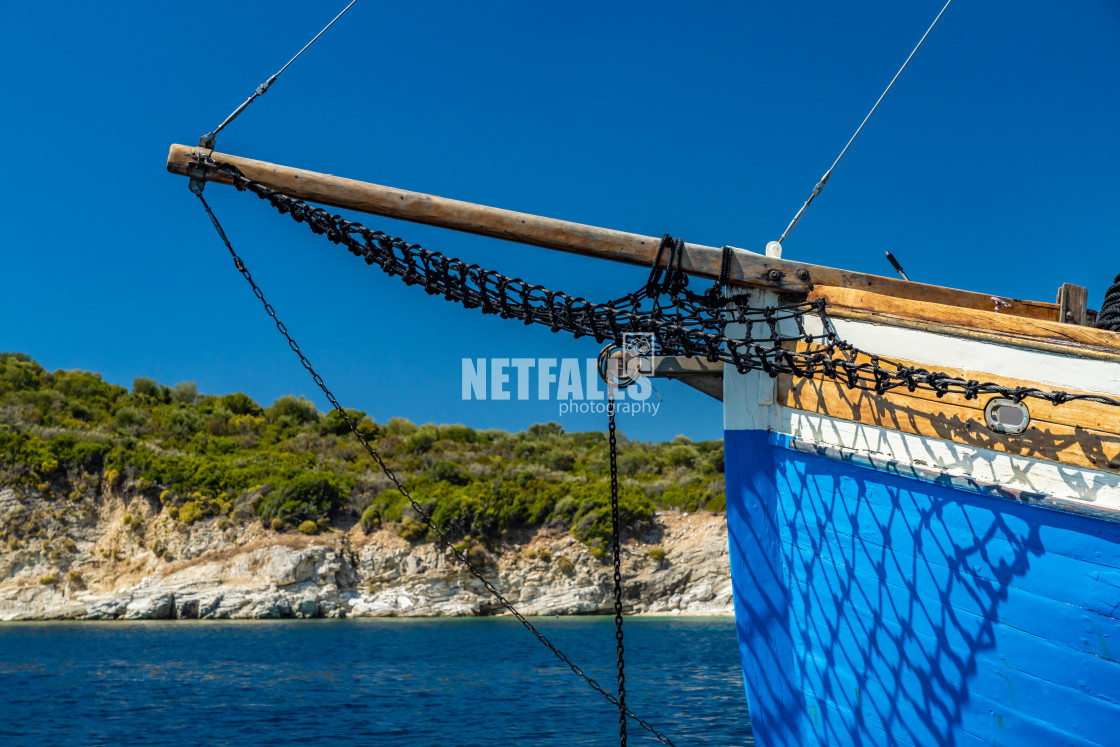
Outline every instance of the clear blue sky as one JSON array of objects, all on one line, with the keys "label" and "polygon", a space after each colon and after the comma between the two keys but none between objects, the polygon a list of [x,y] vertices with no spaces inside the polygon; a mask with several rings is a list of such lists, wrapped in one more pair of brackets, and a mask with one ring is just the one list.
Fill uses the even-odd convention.
[{"label": "clear blue sky", "polygon": [[[941,0],[600,4],[360,2],[220,137],[218,150],[410,189],[652,235],[669,232],[694,242],[759,249],[776,238],[941,6]],[[185,181],[163,170],[169,143],[196,143],[343,6],[344,2],[54,3],[6,3],[0,37],[3,54],[4,223],[0,291],[0,349],[27,352],[49,368],[89,368],[122,385],[144,375],[169,384],[190,379],[207,392],[244,391],[265,404],[286,393],[306,394],[325,406],[238,276]],[[1119,265],[1120,2],[956,0],[786,244],[786,257],[890,275],[882,252],[893,250],[914,280],[1050,302],[1062,281],[1086,285],[1094,308]],[[459,309],[391,280],[243,194],[212,185],[206,193],[266,293],[343,403],[383,421],[391,416],[516,430],[556,417],[556,402],[462,402],[459,388],[462,357],[594,357],[597,345]],[[364,223],[480,264],[597,300],[618,296],[642,282],[645,271],[365,216]],[[662,383],[659,415],[624,425],[630,437],[720,437],[721,405],[677,383]],[[602,416],[563,420],[569,430],[601,429]]]}]

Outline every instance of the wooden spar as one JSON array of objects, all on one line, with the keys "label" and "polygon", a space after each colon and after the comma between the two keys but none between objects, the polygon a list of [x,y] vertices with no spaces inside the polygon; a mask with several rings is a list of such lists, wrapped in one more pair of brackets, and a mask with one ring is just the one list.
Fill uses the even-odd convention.
[{"label": "wooden spar", "polygon": [[[1120,362],[1120,336],[1116,332],[1070,323],[1016,317],[1001,313],[960,308],[948,305],[902,299],[868,292],[817,285],[808,297],[811,301],[820,298],[826,301],[830,317],[850,319],[884,325],[903,327],[1004,345],[1045,351],[1066,356],[1074,356]],[[1084,299],[1084,288],[1080,288],[1082,303]],[[1084,316],[1084,304],[1080,313]]]},{"label": "wooden spar", "polygon": [[[661,239],[486,206],[353,180],[221,153],[212,152],[212,159],[237,167],[248,178],[287,195],[315,203],[465,232],[571,253],[637,265],[651,266]],[[986,311],[1000,310],[993,296],[770,257],[738,249],[733,253],[730,280],[732,285],[806,294],[817,284],[877,293],[882,295]],[[716,279],[720,273],[721,249],[686,243],[682,264],[683,270],[697,276]],[[1003,314],[1057,321],[1057,304],[998,298]],[[203,151],[194,146],[175,144],[169,150],[167,170],[187,177],[189,166]],[[210,174],[210,181],[228,184],[232,181],[223,173]]]}]

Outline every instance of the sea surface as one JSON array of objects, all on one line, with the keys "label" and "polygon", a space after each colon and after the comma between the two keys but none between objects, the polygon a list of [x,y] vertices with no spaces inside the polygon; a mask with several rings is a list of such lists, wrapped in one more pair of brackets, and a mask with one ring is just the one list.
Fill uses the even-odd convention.
[{"label": "sea surface", "polygon": [[[490,619],[110,622],[0,624],[0,745],[385,745],[618,745],[617,710],[576,676],[514,620]],[[625,622],[627,704],[678,745],[753,745],[732,619],[636,618]],[[533,623],[562,650],[607,689],[615,687],[613,619],[607,618],[534,619]],[[629,744],[658,744],[630,721]]]}]

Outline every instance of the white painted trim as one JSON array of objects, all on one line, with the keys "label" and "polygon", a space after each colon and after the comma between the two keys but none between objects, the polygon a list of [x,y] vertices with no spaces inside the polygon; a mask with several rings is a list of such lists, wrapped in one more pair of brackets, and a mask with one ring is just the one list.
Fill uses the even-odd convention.
[{"label": "white painted trim", "polygon": [[[1074,389],[1116,396],[1120,396],[1120,362],[1079,358],[1034,350],[1030,350],[904,328],[833,318],[833,324],[840,338],[868,354],[920,363],[931,370],[954,368],[1043,383],[1060,390]],[[807,314],[805,321],[807,331],[818,335],[822,330],[820,319]]]},{"label": "white painted trim", "polygon": [[1101,471],[1069,466],[1035,458],[1011,455],[934,438],[904,433],[880,427],[802,411],[778,405],[774,407],[776,430],[804,441],[839,447],[969,478],[981,482],[995,484],[1030,493],[1038,493],[1120,511],[1120,475]]},{"label": "white painted trim", "polygon": [[[723,378],[724,394],[724,430],[771,430],[776,426],[774,407],[776,400],[777,380],[760,371],[752,371],[746,374],[739,374],[731,365],[725,365]],[[778,305],[777,292],[753,289],[750,294],[753,307]],[[726,336],[732,339],[741,338],[747,332],[744,324],[729,324],[725,332]]]}]

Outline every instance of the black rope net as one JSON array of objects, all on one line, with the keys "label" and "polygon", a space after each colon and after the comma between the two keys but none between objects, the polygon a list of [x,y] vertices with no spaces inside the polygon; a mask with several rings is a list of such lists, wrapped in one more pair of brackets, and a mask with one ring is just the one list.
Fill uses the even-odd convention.
[{"label": "black rope net", "polygon": [[1100,328],[1120,333],[1120,275],[1117,275],[1105,294],[1103,302],[1094,326]]},{"label": "black rope net", "polygon": [[689,277],[681,268],[683,241],[664,236],[646,284],[631,294],[599,304],[485,269],[368,228],[248,179],[236,167],[206,159],[200,163],[207,171],[227,174],[238,191],[252,192],[298,222],[409,285],[420,285],[428,293],[468,308],[584,337],[624,345],[628,334],[653,335],[659,355],[695,357],[724,362],[743,374],[757,369],[773,377],[783,374],[837,381],[847,387],[882,394],[895,389],[930,390],[940,397],[952,393],[971,399],[990,394],[1015,400],[1040,399],[1056,405],[1079,400],[1120,407],[1120,399],[1090,394],[1075,394],[961,379],[945,373],[909,366],[861,351],[839,338],[827,314],[824,300],[752,308],[749,293],[727,291],[730,248],[725,246],[720,279],[703,293],[689,289]]}]

